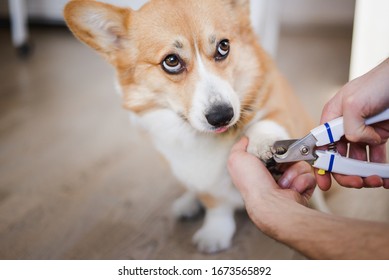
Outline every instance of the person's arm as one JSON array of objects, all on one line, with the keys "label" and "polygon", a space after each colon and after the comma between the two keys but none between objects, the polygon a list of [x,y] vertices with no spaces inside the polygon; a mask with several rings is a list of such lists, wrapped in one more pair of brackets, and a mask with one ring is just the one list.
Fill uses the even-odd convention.
[{"label": "person's arm", "polygon": [[315,186],[315,181],[309,165],[303,162],[294,165],[287,169],[279,181],[279,186],[274,180],[263,164],[254,156],[246,152],[248,138],[244,138],[235,145],[230,154],[228,165],[230,174],[236,186],[243,196],[248,214],[257,227],[269,236],[297,250],[309,258],[318,259],[389,259],[389,225],[381,223],[358,220],[322,213],[305,206]]}]

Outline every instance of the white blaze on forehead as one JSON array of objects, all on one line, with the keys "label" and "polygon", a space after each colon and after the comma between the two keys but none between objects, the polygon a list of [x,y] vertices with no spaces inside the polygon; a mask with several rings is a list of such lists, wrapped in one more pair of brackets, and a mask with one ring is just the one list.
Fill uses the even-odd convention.
[{"label": "white blaze on forehead", "polygon": [[199,69],[199,73],[201,78],[206,77],[207,77],[207,73],[208,74],[204,64],[201,57],[197,44],[195,44],[196,59],[198,68]]},{"label": "white blaze on forehead", "polygon": [[210,130],[211,128],[206,119],[205,115],[216,105],[228,105],[232,107],[234,111],[234,116],[231,122],[231,126],[239,119],[240,113],[240,103],[239,98],[229,82],[223,79],[210,71],[207,68],[202,58],[199,50],[197,44],[195,44],[196,62],[196,68],[199,74],[199,78],[196,83],[195,90],[193,97],[192,107],[189,116],[189,120],[194,127],[202,131]]}]

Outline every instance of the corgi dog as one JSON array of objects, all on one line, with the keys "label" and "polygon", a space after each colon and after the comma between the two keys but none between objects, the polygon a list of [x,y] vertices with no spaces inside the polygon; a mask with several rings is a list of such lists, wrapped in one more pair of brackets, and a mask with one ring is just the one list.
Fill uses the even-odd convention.
[{"label": "corgi dog", "polygon": [[65,7],[64,14],[67,25],[77,38],[101,54],[116,70],[118,82],[124,105],[149,134],[156,148],[169,162],[172,172],[188,191],[173,203],[173,213],[178,217],[192,217],[205,207],[205,217],[203,225],[194,235],[192,239],[200,251],[211,253],[229,248],[236,229],[233,211],[243,207],[243,200],[231,181],[227,168],[227,161],[231,147],[243,136],[249,137],[248,151],[265,162],[272,156],[270,148],[276,140],[303,137],[312,127],[311,120],[272,61],[259,44],[250,22],[250,0],[151,0],[138,10],[116,6],[91,0],[71,0]]}]

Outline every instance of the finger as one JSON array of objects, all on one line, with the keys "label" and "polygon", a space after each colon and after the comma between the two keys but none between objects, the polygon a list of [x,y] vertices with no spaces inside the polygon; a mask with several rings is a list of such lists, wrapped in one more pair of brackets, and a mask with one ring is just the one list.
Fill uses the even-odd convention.
[{"label": "finger", "polygon": [[380,136],[382,140],[382,143],[386,143],[386,142],[389,138],[389,120],[385,121],[375,124],[374,127],[376,131]]},{"label": "finger", "polygon": [[382,178],[376,175],[375,175],[367,177],[363,180],[364,182],[364,187],[370,187],[375,188],[380,187],[384,185],[384,182]]},{"label": "finger", "polygon": [[345,135],[348,140],[352,142],[358,142],[371,143],[372,140],[376,145],[380,140],[379,135],[375,132],[373,128],[365,125],[365,119],[363,118],[358,110],[344,110],[344,123]]},{"label": "finger", "polygon": [[344,125],[345,129],[345,135],[348,140],[352,142],[361,142],[373,145],[376,145],[382,142],[382,140],[380,136],[373,127],[365,125],[365,119],[360,117],[357,118],[358,115],[346,117],[346,111],[345,113]]},{"label": "finger", "polygon": [[236,143],[235,143],[231,150],[230,154],[232,154],[236,152],[245,152],[247,149],[248,143],[249,141],[247,137],[243,137]]},{"label": "finger", "polygon": [[389,179],[384,179],[383,186],[385,189],[389,189]]},{"label": "finger", "polygon": [[295,178],[302,174],[306,174],[307,173],[311,174],[312,170],[311,166],[307,163],[302,161],[303,162],[298,162],[292,165],[287,169],[286,169],[284,173],[278,181],[278,183],[280,187],[285,189],[290,187]]},{"label": "finger", "polygon": [[358,176],[349,176],[347,175],[335,174],[334,173],[332,174],[335,180],[341,185],[345,187],[351,188],[355,188],[359,189],[363,187],[364,186],[364,182],[362,178]]},{"label": "finger", "polygon": [[324,174],[323,175],[319,174],[319,170],[317,169],[315,169],[314,172],[317,183],[317,184],[321,190],[326,191],[328,191],[331,187],[332,182],[331,181],[331,174],[327,172]]},{"label": "finger", "polygon": [[299,176],[294,179],[290,186],[290,189],[292,189],[303,195],[308,199],[310,198],[313,192],[316,185],[316,181],[314,176],[310,173],[306,173]]}]

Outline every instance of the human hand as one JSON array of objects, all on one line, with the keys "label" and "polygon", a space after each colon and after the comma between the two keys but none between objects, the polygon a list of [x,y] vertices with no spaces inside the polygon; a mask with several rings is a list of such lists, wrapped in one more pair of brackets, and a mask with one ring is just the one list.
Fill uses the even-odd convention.
[{"label": "human hand", "polygon": [[[344,121],[345,137],[337,143],[337,150],[344,156],[347,151],[347,142],[352,142],[350,146],[349,155],[352,158],[366,161],[369,156],[371,162],[383,163],[387,162],[386,153],[386,143],[389,137],[389,120],[369,126],[365,126],[365,119],[381,112],[389,107],[389,59],[388,59],[366,74],[346,84],[324,107],[320,123],[325,123],[343,115]],[[337,174],[332,174],[335,180],[343,186],[352,188],[373,187],[382,187],[389,188],[389,179],[383,179],[378,176],[371,176],[364,178],[357,176],[348,176]],[[328,190],[331,186],[331,176],[329,172],[323,176],[315,173],[319,187],[323,190]],[[366,145],[369,145],[369,151],[366,150]]]},{"label": "human hand", "polygon": [[259,228],[266,231],[271,224],[277,222],[275,218],[276,214],[285,215],[288,211],[289,205],[297,203],[306,206],[314,190],[316,183],[310,165],[305,162],[298,162],[288,167],[277,183],[261,161],[256,157],[246,151],[248,143],[248,139],[244,136],[239,142],[235,144],[231,151],[228,162],[228,169],[235,185],[241,193],[245,203],[247,211],[250,217]]}]

